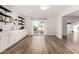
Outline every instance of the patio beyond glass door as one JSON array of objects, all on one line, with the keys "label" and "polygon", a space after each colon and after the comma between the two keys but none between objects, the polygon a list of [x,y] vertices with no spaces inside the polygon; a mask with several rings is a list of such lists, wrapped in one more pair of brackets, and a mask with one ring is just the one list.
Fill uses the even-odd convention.
[{"label": "patio beyond glass door", "polygon": [[44,35],[44,27],[45,23],[44,20],[34,20],[32,21],[33,31],[33,35]]}]

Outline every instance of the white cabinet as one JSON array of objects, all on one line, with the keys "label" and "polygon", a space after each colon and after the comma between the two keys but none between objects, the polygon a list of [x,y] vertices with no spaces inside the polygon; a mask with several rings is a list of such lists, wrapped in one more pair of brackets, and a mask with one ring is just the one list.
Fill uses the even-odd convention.
[{"label": "white cabinet", "polygon": [[1,39],[1,44],[2,50],[6,49],[8,46],[8,38],[9,37],[5,36]]},{"label": "white cabinet", "polygon": [[0,39],[0,53],[2,51],[1,46],[1,36]]},{"label": "white cabinet", "polygon": [[6,49],[14,44],[20,40],[27,35],[27,34],[26,30],[15,30],[17,31],[12,31],[0,33],[0,52],[4,51]]},{"label": "white cabinet", "polygon": [[15,39],[14,43],[15,43],[19,40],[18,36],[19,32],[17,30],[14,34],[14,41]]},{"label": "white cabinet", "polygon": [[14,42],[15,41],[14,38],[14,34],[13,33],[9,33],[9,46],[11,46]]},{"label": "white cabinet", "polygon": [[0,38],[0,52],[4,50],[8,47],[8,35],[1,35]]},{"label": "white cabinet", "polygon": [[22,31],[21,30],[17,33],[19,33],[18,35],[19,41],[22,37]]}]

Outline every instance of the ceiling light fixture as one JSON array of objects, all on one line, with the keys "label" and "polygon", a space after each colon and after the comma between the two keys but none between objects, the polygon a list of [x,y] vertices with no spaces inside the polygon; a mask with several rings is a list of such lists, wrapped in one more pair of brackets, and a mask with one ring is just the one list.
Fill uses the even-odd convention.
[{"label": "ceiling light fixture", "polygon": [[41,4],[40,9],[45,10],[46,10],[50,7],[47,5],[42,5]]}]

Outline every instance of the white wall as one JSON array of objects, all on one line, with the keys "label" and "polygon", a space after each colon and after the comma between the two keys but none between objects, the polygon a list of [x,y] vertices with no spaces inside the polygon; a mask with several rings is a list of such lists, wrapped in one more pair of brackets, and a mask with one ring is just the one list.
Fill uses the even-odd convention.
[{"label": "white wall", "polygon": [[57,17],[48,17],[46,21],[46,26],[45,31],[46,29],[46,35],[56,35],[56,23]]},{"label": "white wall", "polygon": [[58,16],[56,22],[56,36],[61,39],[62,39],[62,17],[60,16]]},{"label": "white wall", "polygon": [[26,17],[25,24],[25,25],[27,32],[28,35],[32,35],[32,21],[30,17]]}]

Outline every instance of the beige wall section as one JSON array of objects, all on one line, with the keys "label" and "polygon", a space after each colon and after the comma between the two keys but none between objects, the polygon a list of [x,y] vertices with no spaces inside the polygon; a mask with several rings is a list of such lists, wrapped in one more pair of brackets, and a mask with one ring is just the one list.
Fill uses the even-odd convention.
[{"label": "beige wall section", "polygon": [[46,30],[46,35],[56,35],[56,23],[57,17],[48,17],[46,21],[46,27],[45,32]]},{"label": "beige wall section", "polygon": [[25,24],[25,25],[27,32],[28,35],[32,35],[32,21],[30,17],[26,17]]},{"label": "beige wall section", "polygon": [[62,16],[58,16],[57,18],[56,25],[56,36],[61,39],[62,39]]}]

